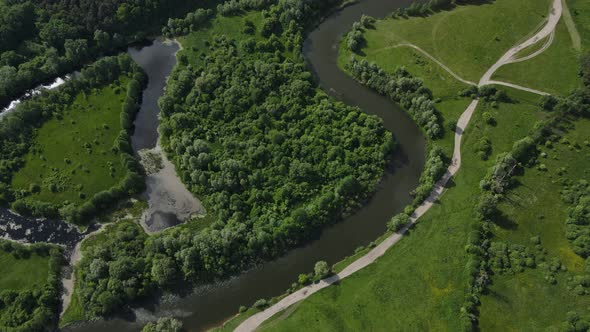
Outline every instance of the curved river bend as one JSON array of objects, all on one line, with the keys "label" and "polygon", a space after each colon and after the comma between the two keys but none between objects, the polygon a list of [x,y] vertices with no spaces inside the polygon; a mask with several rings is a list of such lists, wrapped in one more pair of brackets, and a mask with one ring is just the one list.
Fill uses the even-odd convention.
[{"label": "curved river bend", "polygon": [[[284,256],[223,282],[197,288],[192,293],[181,298],[164,298],[155,303],[143,303],[144,307],[135,309],[130,319],[117,318],[86,323],[65,329],[69,331],[100,332],[107,331],[139,331],[146,322],[164,316],[174,316],[182,319],[188,331],[199,331],[218,325],[236,313],[240,305],[250,305],[260,298],[269,298],[283,293],[296,279],[298,274],[312,271],[316,261],[325,260],[332,264],[353,253],[356,248],[369,243],[384,233],[386,222],[413,200],[408,193],[415,189],[425,161],[425,141],[418,127],[397,105],[359,84],[340,70],[337,66],[338,43],[341,37],[362,14],[382,17],[400,6],[409,4],[411,0],[363,0],[329,17],[310,34],[304,45],[304,53],[322,88],[331,95],[347,104],[360,107],[363,111],[381,117],[386,128],[394,133],[400,149],[391,168],[385,175],[372,199],[353,215],[323,231],[320,236],[304,246],[293,250]],[[153,45],[129,52],[149,75],[150,81],[156,88],[146,90],[140,115],[154,120],[158,110],[156,102],[174,63],[175,48],[157,41]],[[157,136],[146,138],[148,148]]]}]

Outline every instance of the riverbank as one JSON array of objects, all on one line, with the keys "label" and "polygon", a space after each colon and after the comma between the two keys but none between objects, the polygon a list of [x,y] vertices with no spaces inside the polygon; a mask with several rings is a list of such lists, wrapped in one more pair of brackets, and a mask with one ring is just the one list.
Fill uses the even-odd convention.
[{"label": "riverbank", "polygon": [[[428,242],[427,247],[440,247],[444,242],[444,249],[438,248],[438,253],[430,252],[435,258],[456,249],[452,261],[456,264],[453,268],[448,260],[449,256],[443,260],[444,267],[437,263],[423,264],[433,258],[422,255],[426,251],[423,244],[418,254],[413,252],[412,256],[420,256],[420,260],[416,263],[416,257],[412,258],[413,264],[407,266],[424,266],[419,273],[412,274],[413,281],[408,281],[408,277],[400,274],[398,266],[403,266],[407,259],[399,256],[400,251],[407,253],[408,245],[387,256],[376,266],[360,271],[358,276],[351,281],[341,279],[347,276],[346,270],[316,285],[311,286],[291,295],[270,308],[244,321],[236,330],[251,331],[268,319],[274,316],[262,329],[289,330],[295,327],[304,328],[313,322],[314,328],[331,329],[337,326],[347,326],[352,329],[356,329],[358,322],[354,314],[350,313],[351,308],[363,307],[363,317],[370,317],[378,313],[384,304],[388,304],[388,311],[400,313],[404,311],[398,306],[403,302],[406,308],[410,302],[419,300],[423,312],[426,308],[432,310],[427,326],[419,314],[397,315],[391,320],[381,316],[370,319],[373,330],[394,326],[410,326],[421,329],[453,329],[458,327],[461,301],[461,291],[463,282],[461,257],[465,257],[462,249],[465,237],[460,235],[455,247],[446,232],[445,236],[438,236],[424,241]],[[470,163],[470,173],[480,174],[470,185],[459,189],[452,188],[441,200],[441,204],[434,208],[435,212],[429,212],[427,216],[445,211],[436,211],[445,208],[445,204],[451,203],[458,189],[469,196],[473,196],[469,188],[477,189],[478,178],[485,174],[486,167],[472,167],[481,163],[481,157],[479,162]],[[474,101],[467,109],[458,122],[453,161],[460,166],[461,154],[460,147],[461,137],[472,113],[478,105],[478,101]],[[379,247],[350,265],[351,271],[355,271],[380,257],[385,250]],[[408,241],[417,246],[416,237],[427,232],[432,236],[432,232],[424,229],[440,228],[441,225],[423,225],[425,221],[434,221],[427,217],[411,234]],[[338,285],[329,288],[312,297],[313,301],[306,301],[288,314],[277,314],[282,310],[336,281]],[[444,279],[446,283],[437,282],[438,288],[444,289],[443,293],[436,292],[430,283],[431,292],[427,286],[415,285],[423,281],[427,275],[437,280]],[[431,207],[436,198],[442,191],[443,187],[436,187],[431,197],[417,210],[419,216]],[[454,214],[450,220],[448,216],[435,218],[437,224],[448,223],[459,225],[458,214]],[[525,135],[534,120],[524,130],[519,130],[504,145],[506,150],[521,135]],[[549,19],[547,30],[538,32],[534,39],[543,39],[545,33],[554,29],[557,21]],[[454,307],[455,320],[449,321],[449,316],[442,313],[450,309],[446,306]],[[443,180],[447,180],[457,169],[456,165],[451,165]],[[391,246],[399,240],[399,235],[390,236],[387,245]],[[494,154],[498,151],[498,139],[491,137]],[[437,302],[432,308],[423,305],[433,298],[438,298]],[[467,235],[472,223],[467,223],[460,226]],[[455,186],[459,187],[463,172],[453,181]],[[458,270],[453,273],[443,275],[439,273],[450,268]],[[500,59],[512,59],[512,49]],[[435,267],[439,275],[426,272],[430,267]],[[392,285],[390,280],[397,280],[400,285]],[[476,116],[477,122],[482,121],[481,116]],[[466,156],[467,160],[473,161],[472,156]],[[466,150],[467,155],[476,153]],[[469,219],[470,208],[465,216]],[[372,293],[375,298],[365,296]],[[441,239],[440,243],[436,243],[436,238]],[[485,85],[488,80],[481,80]],[[516,107],[508,103],[508,107]],[[424,290],[418,294],[416,290]],[[367,328],[366,320],[363,326]],[[407,267],[403,271],[407,274]],[[484,109],[490,106],[483,105]],[[534,109],[534,104],[529,106]],[[503,134],[504,138],[509,135]]]},{"label": "riverbank", "polygon": [[155,39],[152,45],[139,48],[131,48],[129,52],[133,59],[143,67],[148,76],[148,85],[143,93],[142,106],[134,123],[135,127],[132,143],[135,152],[139,155],[146,170],[146,190],[143,194],[148,203],[148,208],[141,217],[140,224],[149,235],[177,225],[193,217],[202,217],[206,213],[203,204],[190,192],[179,178],[175,167],[162,150],[158,130],[160,122],[157,101],[164,91],[169,76],[177,61],[176,55],[183,50],[182,46],[177,40],[167,40]]},{"label": "riverbank", "polygon": [[[178,225],[194,217],[199,218],[204,217],[206,213],[203,205],[186,187],[179,179],[174,165],[168,159],[159,144],[154,149],[146,151],[142,150],[140,154],[148,154],[152,160],[151,163],[157,164],[152,172],[148,172],[146,176],[146,184],[147,188],[144,195],[148,203],[148,207],[144,212],[140,220],[141,225],[148,234],[153,234]],[[144,166],[151,162],[146,160]]]},{"label": "riverbank", "polygon": [[[196,329],[201,329],[216,323],[235,312],[237,306],[254,300],[265,293],[276,293],[276,289],[282,289],[298,271],[309,271],[315,261],[327,257],[336,257],[333,261],[347,255],[360,245],[364,245],[377,234],[382,233],[386,222],[392,215],[391,208],[395,209],[399,206],[404,206],[411,198],[408,194],[416,185],[424,159],[424,148],[420,133],[412,122],[404,113],[390,111],[396,107],[385,99],[373,94],[366,95],[367,90],[353,81],[352,95],[359,92],[363,96],[361,102],[368,102],[375,106],[375,111],[387,118],[385,125],[389,128],[396,127],[401,130],[399,137],[404,142],[403,151],[398,154],[394,166],[395,172],[388,171],[384,179],[379,185],[379,189],[366,206],[345,220],[326,229],[317,240],[306,246],[292,251],[287,255],[275,261],[266,263],[255,269],[225,282],[200,287],[192,294],[173,303],[157,303],[156,315],[167,312],[187,311],[191,312],[183,319],[186,327]],[[112,319],[107,322],[101,321],[83,326],[85,331],[113,329],[121,330],[132,330],[135,325],[119,319]],[[147,313],[144,309],[137,313],[144,318]],[[233,24],[232,30],[241,30],[239,25]],[[395,197],[396,203],[392,206],[391,197]],[[352,81],[348,79],[346,84]]]}]

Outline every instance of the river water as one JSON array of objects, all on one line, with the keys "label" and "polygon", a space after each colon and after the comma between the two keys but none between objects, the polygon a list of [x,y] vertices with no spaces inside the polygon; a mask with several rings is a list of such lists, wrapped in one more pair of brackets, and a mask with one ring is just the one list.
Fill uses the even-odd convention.
[{"label": "river water", "polygon": [[[312,271],[316,261],[325,260],[332,264],[353,253],[357,247],[366,245],[384,233],[386,222],[394,215],[400,212],[412,199],[409,194],[416,186],[425,161],[425,141],[418,127],[397,105],[361,85],[345,74],[337,66],[338,42],[343,34],[364,14],[376,17],[383,17],[398,7],[409,4],[411,0],[363,0],[330,16],[309,35],[304,46],[304,53],[321,87],[332,96],[350,105],[357,106],[367,113],[376,115],[383,119],[385,127],[394,133],[400,147],[392,167],[387,171],[376,192],[367,204],[353,215],[323,231],[319,237],[279,258],[223,282],[199,287],[187,296],[161,299],[156,303],[146,303],[144,308],[135,308],[132,317],[96,321],[67,329],[73,331],[139,331],[145,322],[164,316],[174,316],[182,319],[187,331],[198,331],[207,329],[219,324],[236,313],[240,305],[250,305],[260,298],[269,298],[283,293],[296,279],[298,274]],[[143,59],[166,57],[176,51],[156,43],[138,51]],[[139,61],[148,74],[151,70],[150,66],[160,66],[159,62]],[[159,97],[159,91],[154,90],[154,101]],[[166,69],[171,68],[166,61]],[[144,102],[148,101],[144,93]]]},{"label": "river water", "polygon": [[[150,150],[151,155],[161,159],[161,168],[152,172],[148,171],[146,177],[146,190],[144,197],[148,203],[148,207],[142,216],[140,223],[146,232],[153,233],[176,225],[195,215],[204,215],[204,208],[200,201],[193,196],[176,175],[175,167],[162,152],[158,143],[159,110],[157,102],[159,98],[163,93],[167,79],[176,63],[176,53],[180,48],[179,44],[173,41],[156,40],[148,47],[131,47],[128,52],[133,59],[142,67],[148,76],[149,82],[143,93],[141,109],[138,113],[134,123],[135,127],[132,139],[132,144],[134,151],[145,157],[145,151]],[[152,167],[144,167],[148,170]]]}]

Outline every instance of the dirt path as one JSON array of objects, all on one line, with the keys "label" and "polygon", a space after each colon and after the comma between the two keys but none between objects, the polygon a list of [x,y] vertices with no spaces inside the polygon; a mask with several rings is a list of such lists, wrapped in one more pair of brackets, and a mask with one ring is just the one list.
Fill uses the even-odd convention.
[{"label": "dirt path", "polygon": [[574,21],[567,5],[566,0],[562,0],[563,11],[562,15],[567,28],[571,38],[573,47],[577,51],[581,51],[581,37],[577,29]]},{"label": "dirt path", "polygon": [[534,35],[523,42],[513,47],[509,50],[493,65],[488,70],[481,78],[479,84],[480,86],[489,84],[494,73],[501,67],[517,60],[517,53],[526,48],[533,45],[551,35],[554,31],[561,17],[563,9],[561,0],[554,0],[545,26]]},{"label": "dirt path", "polygon": [[402,43],[404,44],[400,44],[393,46],[394,48],[401,47],[409,47],[414,49],[420,52],[431,60],[437,64],[446,71],[452,76],[456,79],[466,84],[475,86],[478,85],[474,82],[466,80],[462,78],[457,74],[453,72],[450,68],[445,65],[440,61],[419,47],[413,44],[407,43]]},{"label": "dirt path", "polygon": [[[280,301],[265,310],[250,317],[241,323],[234,331],[242,332],[253,331],[260,326],[263,322],[292,305],[329,286],[340,280],[345,278],[367,266],[383,255],[390,248],[398,242],[412,225],[431,208],[442,194],[447,183],[451,177],[457,173],[461,166],[461,142],[463,134],[468,125],[473,114],[479,103],[477,99],[472,101],[462,114],[457,123],[452,161],[445,174],[437,183],[429,196],[414,212],[411,217],[411,223],[398,232],[391,235],[364,256],[358,259],[349,265],[340,272],[316,283],[305,287],[287,296]],[[521,50],[542,40],[553,33],[562,13],[561,0],[554,0],[550,14],[545,26],[534,35],[520,44],[512,48],[501,57],[499,61],[488,70],[480,80],[479,85],[498,84],[497,81],[491,81],[492,75],[502,66],[515,59],[515,55]],[[545,94],[529,88],[530,92]],[[431,58],[444,68],[446,66]],[[507,83],[499,82],[503,85],[511,86]]]},{"label": "dirt path", "polygon": [[549,36],[546,43],[538,50],[534,52],[529,55],[519,58],[513,59],[512,63],[522,62],[531,59],[544,52],[551,46],[554,40],[555,36],[555,29]]},{"label": "dirt path", "polygon": [[82,240],[77,243],[75,247],[70,256],[69,264],[62,272],[62,285],[63,289],[62,296],[62,309],[60,316],[61,318],[70,305],[75,285],[75,271],[74,269],[76,264],[79,263],[82,258],[81,247],[82,243],[89,238],[98,234],[104,231],[106,227],[102,225],[99,225],[99,228],[95,231],[86,235]]}]

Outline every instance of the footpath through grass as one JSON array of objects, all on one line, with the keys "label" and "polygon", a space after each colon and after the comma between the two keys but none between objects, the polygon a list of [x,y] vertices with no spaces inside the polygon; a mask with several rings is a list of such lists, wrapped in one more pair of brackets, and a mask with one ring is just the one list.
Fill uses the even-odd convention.
[{"label": "footpath through grass", "polygon": [[[577,74],[579,65],[578,58],[579,54],[574,47],[566,26],[563,20],[558,23],[554,40],[551,46],[541,54],[529,60],[506,65],[500,68],[493,77],[493,79],[516,84],[558,95],[566,95],[574,89],[580,84],[580,80]],[[526,54],[519,54],[520,57]]]},{"label": "footpath through grass", "polygon": [[[412,231],[375,263],[333,286],[326,288],[285,312],[277,315],[263,325],[262,330],[297,331],[302,329],[350,331],[363,330],[438,330],[455,331],[461,329],[460,314],[467,278],[465,267],[467,259],[464,248],[474,223],[473,208],[480,191],[479,183],[499,153],[511,150],[513,143],[528,134],[536,121],[544,118],[545,114],[539,111],[538,96],[510,90],[509,94],[514,103],[502,103],[494,107],[489,103],[481,103],[463,137],[462,148],[463,166],[437,204],[424,215]],[[461,6],[452,11],[438,13],[426,18],[392,19],[377,21],[374,28],[365,30],[366,47],[356,56],[365,58],[387,71],[403,66],[414,76],[422,78],[438,102],[436,106],[447,124],[456,120],[469,104],[470,99],[457,97],[459,92],[467,87],[418,51],[407,47],[396,47],[403,43],[412,43],[427,51],[465,79],[477,82],[482,74],[508,49],[540,26],[549,9],[549,1],[517,1],[497,0],[492,3],[475,6]],[[344,68],[351,54],[342,43],[339,61],[340,66]],[[452,135],[447,135],[441,142],[446,152],[453,151]],[[481,156],[482,141],[488,142],[488,158],[484,161]],[[470,26],[478,27],[473,29],[465,29]]]},{"label": "footpath through grass", "polygon": [[[477,110],[463,138],[463,166],[438,203],[422,217],[415,228],[403,239],[375,263],[334,285],[316,293],[293,309],[289,316],[281,313],[264,324],[262,330],[299,331],[303,329],[348,331],[371,330],[391,330],[399,327],[408,330],[439,330],[455,331],[461,329],[459,316],[464,294],[466,254],[464,248],[468,235],[475,220],[472,213],[479,190],[479,182],[494,161],[497,154],[511,149],[513,142],[525,136],[536,121],[545,117],[538,110],[536,97],[520,92],[511,92],[511,97],[520,101],[514,104],[502,104],[496,109],[487,104],[482,104]],[[487,161],[481,159],[476,150],[477,143],[486,136],[492,143],[492,154]],[[488,125],[483,118],[483,112],[487,112],[496,119],[496,126]]]},{"label": "footpath through grass", "polygon": [[[369,29],[365,34],[367,48],[362,49],[369,59],[382,52],[394,62],[397,54],[404,51],[396,50],[389,52],[400,44],[409,43],[417,45],[446,65],[464,79],[477,82],[487,69],[492,65],[511,47],[542,25],[549,11],[550,0],[497,0],[479,5],[463,5],[449,11],[442,11],[427,17],[417,17],[379,20],[375,25],[375,29]],[[406,65],[412,62],[400,62]]]},{"label": "footpath through grass", "polygon": [[121,129],[120,116],[129,78],[123,75],[118,82],[87,94],[79,94],[76,99],[62,114],[49,120],[37,131],[34,144],[25,159],[25,165],[13,176],[12,188],[34,192],[31,197],[37,200],[60,205],[65,202],[81,203],[103,190],[107,190],[117,184],[124,176],[126,171],[122,167],[119,154],[112,151],[115,140]]},{"label": "footpath through grass", "polygon": [[[566,183],[576,183],[580,180],[590,180],[590,169],[587,164],[590,159],[590,120],[582,119],[573,123],[571,128],[551,142],[539,147],[540,156],[536,167],[525,169],[524,175],[516,177],[517,186],[508,193],[507,198],[500,206],[502,215],[494,229],[494,242],[502,242],[512,246],[534,248],[540,245],[541,251],[535,253],[536,267],[515,272],[497,273],[493,276],[488,295],[482,298],[480,309],[480,329],[485,331],[528,330],[561,330],[569,312],[587,315],[590,299],[580,291],[579,280],[586,273],[584,259],[575,253],[566,237],[567,204],[562,201],[561,193]],[[578,57],[566,24],[563,20],[559,25],[554,43],[545,53],[527,63],[509,65],[498,75],[507,75],[512,71],[529,72],[530,84],[544,84],[563,94],[567,93],[566,87],[578,87],[577,75]],[[590,1],[568,0],[568,4],[575,28],[580,33],[582,50],[587,50],[590,43]]]}]

